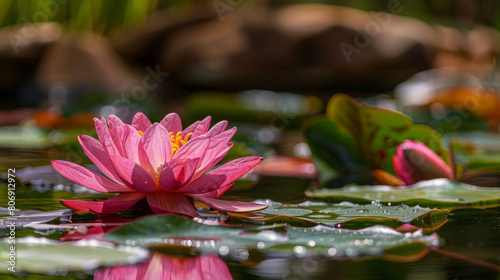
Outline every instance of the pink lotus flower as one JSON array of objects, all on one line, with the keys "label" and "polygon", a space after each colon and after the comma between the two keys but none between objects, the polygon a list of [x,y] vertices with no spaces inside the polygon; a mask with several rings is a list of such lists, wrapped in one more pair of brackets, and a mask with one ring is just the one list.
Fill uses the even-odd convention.
[{"label": "pink lotus flower", "polygon": [[245,212],[265,209],[266,205],[216,199],[231,188],[234,182],[262,161],[262,157],[246,157],[231,161],[208,173],[227,153],[233,144],[230,140],[236,131],[236,127],[226,131],[227,121],[218,122],[209,131],[210,117],[194,123],[183,130],[180,118],[176,113],[169,114],[159,123],[151,124],[150,120],[142,113],[137,113],[134,117],[131,125],[126,124],[114,115],[109,116],[109,129],[105,120],[94,119],[96,129],[99,141],[87,135],[79,135],[78,139],[85,153],[107,178],[89,169],[70,162],[57,160],[51,162],[52,166],[65,177],[94,191],[106,193],[121,193],[107,200],[99,202],[93,201],[61,200],[61,204],[78,211],[89,211],[101,214],[113,214],[126,210],[145,197],[154,213],[179,213],[193,217],[198,214],[192,204],[192,198],[213,208],[235,212]]},{"label": "pink lotus flower", "polygon": [[430,149],[422,143],[408,140],[405,140],[397,149],[397,154],[393,156],[393,167],[397,177],[404,181],[407,186],[423,180],[428,180],[438,178],[447,178],[451,180],[455,180],[452,172],[448,165],[436,154]]},{"label": "pink lotus flower", "polygon": [[225,280],[233,279],[225,262],[220,259],[216,254],[203,255],[198,257],[193,257],[185,259],[181,259],[172,257],[158,253],[154,253],[150,259],[138,265],[125,265],[97,270],[94,275],[94,280],[135,280],[150,279],[159,280],[182,279],[202,279]]}]

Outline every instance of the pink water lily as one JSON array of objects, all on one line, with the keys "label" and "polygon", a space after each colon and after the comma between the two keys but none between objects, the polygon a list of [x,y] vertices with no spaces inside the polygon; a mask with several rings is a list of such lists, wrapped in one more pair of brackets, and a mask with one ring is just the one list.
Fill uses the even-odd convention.
[{"label": "pink water lily", "polygon": [[423,180],[428,180],[438,178],[447,178],[454,181],[453,173],[450,168],[441,158],[425,145],[419,142],[405,140],[397,149],[397,154],[393,156],[393,167],[397,177],[403,180],[406,185],[410,185]]},{"label": "pink water lily", "polygon": [[169,114],[159,123],[153,123],[142,113],[137,113],[134,117],[131,125],[126,124],[114,115],[108,117],[109,127],[104,119],[94,119],[96,130],[99,140],[86,135],[79,135],[78,139],[86,155],[105,176],[99,174],[89,169],[71,162],[56,160],[51,162],[52,166],[61,174],[72,181],[98,192],[119,194],[105,201],[61,200],[62,204],[77,211],[89,211],[101,214],[113,214],[126,210],[145,197],[154,213],[179,213],[193,217],[198,214],[192,204],[194,199],[212,208],[234,212],[245,212],[265,209],[265,205],[244,202],[220,200],[216,199],[230,189],[234,182],[262,161],[262,157],[248,157],[236,159],[210,171],[227,153],[233,144],[230,140],[236,131],[236,127],[226,130],[227,121],[219,122],[209,129],[211,117],[194,123],[183,130],[180,117],[174,113]]}]

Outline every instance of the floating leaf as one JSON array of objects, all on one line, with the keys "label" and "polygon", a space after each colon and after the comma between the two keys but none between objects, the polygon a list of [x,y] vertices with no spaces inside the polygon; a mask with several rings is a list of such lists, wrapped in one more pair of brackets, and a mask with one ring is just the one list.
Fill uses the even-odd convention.
[{"label": "floating leaf", "polygon": [[[301,257],[319,256],[344,259],[354,259],[373,256],[379,256],[384,259],[394,260],[394,256],[404,256],[408,258],[401,261],[412,261],[423,257],[427,252],[429,248],[439,246],[439,239],[436,233],[428,236],[423,236],[421,230],[417,231],[412,234],[409,233],[403,234],[384,226],[375,226],[359,230],[343,230],[322,226],[306,229],[295,227],[289,227],[287,231],[290,241],[284,244],[274,244],[267,249],[272,253],[286,253],[293,250],[296,256]],[[411,251],[407,248],[414,248]]]},{"label": "floating leaf", "polygon": [[379,203],[375,203],[361,205],[356,203],[346,202],[337,203],[317,202],[307,201],[297,204],[285,204],[268,200],[258,200],[253,202],[270,206],[262,211],[256,211],[251,214],[233,213],[229,214],[238,221],[269,224],[278,223],[285,223],[297,226],[306,226],[310,227],[320,224],[336,227],[355,229],[360,229],[375,225],[382,225],[397,229],[406,223],[414,226],[414,230],[419,228],[430,229],[435,229],[444,224],[447,220],[447,211],[420,207],[416,206],[411,207],[404,204],[392,206]]},{"label": "floating leaf", "polygon": [[283,256],[287,255],[300,257],[317,256],[335,258],[357,258],[371,256],[383,256],[385,250],[402,246],[409,246],[416,243],[424,244],[419,253],[425,252],[427,248],[437,246],[439,242],[436,233],[425,237],[420,230],[412,234],[408,233],[403,234],[385,226],[375,226],[360,230],[353,230],[339,229],[321,225],[308,228],[283,225],[256,227],[245,227],[213,226],[205,225],[180,217],[172,215],[158,215],[144,218],[116,229],[105,236],[105,240],[132,245],[147,246],[164,251],[170,250],[176,252],[183,248],[185,251],[210,253],[214,252],[233,258],[240,259],[242,255],[248,257],[249,251],[259,250],[263,253],[271,256],[276,255]]},{"label": "floating leaf", "polygon": [[497,171],[500,170],[500,136],[495,134],[478,132],[472,133],[457,133],[449,136],[451,145],[453,148],[453,155],[458,165],[458,178],[463,182],[474,185],[495,187],[500,185],[500,173]]},{"label": "floating leaf", "polygon": [[0,148],[13,148],[36,149],[41,149],[46,148],[50,146],[50,144],[47,140],[47,135],[42,129],[34,127],[28,126],[8,126],[4,127],[0,127]]},{"label": "floating leaf", "polygon": [[0,243],[0,269],[5,272],[11,265],[7,262],[10,261],[11,246],[15,246],[15,272],[49,273],[73,271],[86,271],[94,269],[100,266],[110,266],[120,264],[132,264],[143,260],[147,258],[149,254],[147,250],[137,247],[115,246],[111,244],[94,240],[85,240],[63,245],[53,241],[43,238],[25,237],[27,238],[17,239],[15,244],[10,244],[6,242]]},{"label": "floating leaf", "polygon": [[403,187],[377,186],[347,186],[340,189],[329,189],[307,190],[306,195],[310,197],[325,199],[332,201],[349,201],[357,203],[369,203],[373,201],[378,201],[382,203],[404,203],[411,206],[418,205],[422,207],[436,207],[441,208],[466,207],[494,207],[500,205],[500,188],[483,187],[479,187],[445,179],[433,179],[435,180],[422,181],[413,185]]},{"label": "floating leaf", "polygon": [[15,215],[10,215],[10,211],[6,208],[0,207],[0,215],[8,215],[5,217],[0,217],[0,229],[7,229],[9,221],[15,221],[16,227],[29,227],[41,223],[45,223],[53,220],[64,215],[69,215],[72,211],[67,209],[45,212],[41,211],[27,210],[21,210],[17,209],[14,211]]},{"label": "floating leaf", "polygon": [[[387,172],[394,174],[392,166],[392,157],[396,152],[397,146],[407,139],[422,142],[447,161],[448,153],[441,145],[440,135],[432,129],[424,125],[414,125],[410,117],[398,112],[386,109],[364,105],[347,95],[341,94],[335,94],[327,105],[327,117],[314,119],[305,125],[304,133],[313,153],[314,158],[322,172],[331,177],[338,176],[327,170],[329,168],[346,174],[362,172],[366,173],[366,169],[370,170],[381,169]],[[351,182],[366,183],[367,174],[360,178],[353,177]]]}]

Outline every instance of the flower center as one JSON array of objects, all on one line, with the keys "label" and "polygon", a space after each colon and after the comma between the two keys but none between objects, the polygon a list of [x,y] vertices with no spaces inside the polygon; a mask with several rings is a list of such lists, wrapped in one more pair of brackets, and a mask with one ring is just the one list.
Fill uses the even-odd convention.
[{"label": "flower center", "polygon": [[[172,157],[175,153],[175,152],[179,150],[181,146],[185,144],[189,139],[189,137],[194,133],[188,133],[183,139],[181,135],[182,133],[182,131],[180,131],[175,134],[175,135],[171,132],[169,132],[169,134],[171,142],[172,150]],[[140,137],[142,137],[144,133],[143,131],[138,130]]]},{"label": "flower center", "polygon": [[183,139],[181,135],[182,133],[182,131],[180,131],[175,134],[174,136],[172,132],[169,132],[170,138],[171,138],[172,150],[172,156],[173,156],[175,152],[179,150],[181,146],[185,144],[189,139],[189,137],[194,133],[188,133]]}]

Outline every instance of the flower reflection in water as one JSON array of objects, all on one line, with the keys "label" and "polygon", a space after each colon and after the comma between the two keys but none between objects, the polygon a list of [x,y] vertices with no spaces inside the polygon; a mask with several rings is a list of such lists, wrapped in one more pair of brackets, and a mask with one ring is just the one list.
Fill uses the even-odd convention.
[{"label": "flower reflection in water", "polygon": [[146,279],[151,280],[174,279],[209,279],[220,280],[233,279],[225,262],[220,259],[216,254],[212,254],[186,258],[178,258],[158,253],[154,253],[150,259],[136,266],[130,265],[126,265],[100,269],[95,272],[94,279],[99,280],[109,279],[114,280],[139,280]]}]

